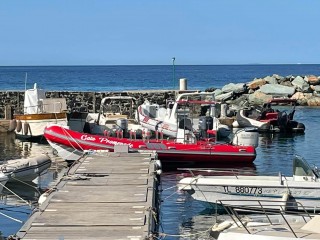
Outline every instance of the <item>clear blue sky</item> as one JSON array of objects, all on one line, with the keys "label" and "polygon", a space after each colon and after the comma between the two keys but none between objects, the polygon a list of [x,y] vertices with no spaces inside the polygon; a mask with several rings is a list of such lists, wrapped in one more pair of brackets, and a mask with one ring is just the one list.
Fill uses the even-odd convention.
[{"label": "clear blue sky", "polygon": [[172,57],[176,58],[175,65],[202,64],[299,63],[320,63],[320,40],[319,21],[320,1],[316,0],[199,0],[89,0],[19,0],[0,0],[0,66],[17,65],[141,65],[149,64],[162,65],[172,65]]}]

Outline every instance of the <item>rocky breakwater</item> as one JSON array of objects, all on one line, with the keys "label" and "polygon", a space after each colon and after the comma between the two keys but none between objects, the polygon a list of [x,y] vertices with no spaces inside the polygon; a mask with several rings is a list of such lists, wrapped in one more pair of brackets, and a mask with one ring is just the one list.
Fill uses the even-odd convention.
[{"label": "rocky breakwater", "polygon": [[210,88],[205,91],[214,91],[217,101],[225,102],[229,105],[238,106],[238,107],[250,105],[260,105],[268,101],[273,98],[288,98],[297,100],[297,105],[306,106],[320,106],[320,77],[315,75],[301,76],[292,76],[292,75],[284,77],[276,74],[260,78],[256,78],[249,82],[245,83],[230,83],[219,89]]},{"label": "rocky breakwater", "polygon": [[[66,98],[67,108],[68,112],[78,111],[81,112],[96,112],[100,109],[100,105],[101,101],[104,97],[113,96],[130,96],[136,98],[136,105],[138,106],[144,102],[147,98],[151,102],[157,103],[161,105],[165,105],[167,99],[175,99],[177,91],[169,90],[156,90],[152,91],[133,91],[111,92],[100,92],[78,91],[46,91],[46,98]],[[23,113],[24,99],[25,91],[0,91],[0,119],[5,117],[6,113],[6,107],[8,112],[8,119],[12,119],[14,113]],[[122,108],[128,108],[129,106],[123,104]]]}]

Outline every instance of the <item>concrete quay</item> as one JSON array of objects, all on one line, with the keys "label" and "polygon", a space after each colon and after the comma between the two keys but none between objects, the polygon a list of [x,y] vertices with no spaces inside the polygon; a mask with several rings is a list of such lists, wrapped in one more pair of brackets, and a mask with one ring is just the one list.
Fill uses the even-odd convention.
[{"label": "concrete quay", "polygon": [[85,155],[71,166],[61,173],[52,192],[22,227],[16,235],[22,239],[110,239],[114,240],[119,239],[131,240],[154,239],[155,235],[158,230],[158,187],[160,179],[156,173],[157,167],[154,153],[103,152]]}]

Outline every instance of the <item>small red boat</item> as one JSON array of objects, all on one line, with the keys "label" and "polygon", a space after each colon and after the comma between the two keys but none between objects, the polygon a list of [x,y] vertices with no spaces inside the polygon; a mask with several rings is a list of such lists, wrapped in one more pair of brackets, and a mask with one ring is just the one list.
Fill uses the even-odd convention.
[{"label": "small red boat", "polygon": [[[241,130],[247,134],[244,138],[246,142],[252,136],[254,144],[248,145],[239,142],[225,143],[218,143],[213,141],[213,138],[209,138],[191,142],[178,142],[177,140],[157,139],[137,139],[118,137],[109,137],[101,135],[95,135],[77,132],[61,126],[55,125],[45,127],[44,135],[48,142],[57,152],[60,156],[66,160],[75,160],[86,151],[95,150],[103,150],[114,151],[115,145],[127,145],[129,152],[145,151],[147,150],[156,151],[158,155],[158,159],[162,162],[201,163],[251,163],[255,160],[256,156],[255,146],[257,146],[258,135],[257,131],[250,130],[246,132]],[[236,136],[238,142],[240,137]]]}]

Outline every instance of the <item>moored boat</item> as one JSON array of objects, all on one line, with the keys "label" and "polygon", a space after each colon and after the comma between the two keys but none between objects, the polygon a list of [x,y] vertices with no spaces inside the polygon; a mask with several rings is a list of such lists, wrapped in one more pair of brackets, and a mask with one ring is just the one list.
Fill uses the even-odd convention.
[{"label": "moored boat", "polygon": [[17,159],[9,160],[0,165],[0,169],[3,174],[7,175],[9,179],[8,180],[9,182],[18,181],[32,181],[35,179],[51,166],[51,161],[50,157],[46,154],[41,154],[41,155],[34,157]]},{"label": "moored boat", "polygon": [[192,93],[185,93],[179,94],[175,100],[169,100],[166,107],[162,107],[158,104],[146,101],[138,107],[139,123],[144,127],[152,131],[162,132],[164,135],[175,138],[177,137],[179,125],[186,125],[196,134],[200,134],[203,127],[203,125],[208,125],[209,129],[217,132],[217,137],[221,138],[225,138],[229,136],[231,132],[230,128],[228,126],[221,123],[216,115],[217,115],[216,105],[217,103],[214,99],[214,94],[209,92],[194,92]]},{"label": "moored boat", "polygon": [[[258,106],[254,107],[253,106],[240,109],[237,113],[236,117],[236,121],[233,125],[241,128],[246,127],[257,127],[260,132],[271,132],[294,133],[304,133],[305,127],[303,123],[298,122],[293,119],[295,111],[296,100],[292,99],[274,98],[266,103],[261,107]],[[293,107],[289,113],[284,110],[280,111],[280,110],[271,106],[280,104],[293,105]]]},{"label": "moored boat", "polygon": [[253,207],[246,209],[250,214],[243,215],[243,205],[228,205],[228,203],[222,204],[227,215],[216,216],[216,222],[210,230],[210,234],[214,239],[221,240],[284,240],[305,239],[314,239],[312,240],[320,239],[320,233],[318,227],[320,223],[320,216],[317,214],[313,214],[306,211],[280,211],[281,205],[279,205],[279,211],[277,211],[265,208],[258,203]]},{"label": "moored boat", "polygon": [[119,130],[124,131],[124,136],[130,131],[138,131],[142,129],[142,127],[137,120],[136,107],[135,105],[137,100],[133,97],[127,96],[109,96],[105,97],[101,100],[100,107],[98,113],[88,113],[86,117],[86,126],[84,126],[88,128],[83,131],[93,134],[103,134],[107,132],[111,135],[115,136]]},{"label": "moored boat", "polygon": [[25,140],[30,141],[40,142],[44,140],[43,133],[44,129],[48,124],[52,124],[67,125],[67,115],[66,98],[46,98],[45,91],[41,89],[37,88],[37,84],[34,84],[34,88],[25,91],[24,105],[23,114],[14,114],[14,119],[10,121],[9,131],[15,131],[17,138]]},{"label": "moored boat", "polygon": [[113,151],[116,146],[123,146],[128,148],[128,151],[134,152],[139,151],[156,151],[159,159],[163,162],[174,163],[184,163],[188,162],[193,163],[207,162],[228,164],[229,163],[252,163],[256,157],[255,147],[257,146],[258,138],[258,133],[253,129],[246,131],[243,130],[236,134],[232,142],[228,143],[223,143],[215,142],[213,137],[208,133],[207,138],[200,140],[193,138],[192,134],[185,134],[183,139],[176,139],[172,140],[159,138],[155,139],[149,139],[147,135],[144,139],[126,138],[121,136],[115,137],[89,134],[73,131],[64,127],[56,125],[45,127],[44,135],[51,146],[57,150],[58,154],[64,153],[62,157],[68,161],[67,157],[78,157],[73,155],[75,152],[79,157],[84,151],[97,150],[104,150]]},{"label": "moored boat", "polygon": [[229,205],[242,205],[246,204],[249,208],[261,204],[257,201],[264,201],[268,208],[276,208],[277,205],[282,205],[284,209],[302,210],[307,209],[312,211],[316,210],[320,211],[320,184],[318,172],[311,168],[307,162],[301,156],[295,156],[293,160],[293,176],[286,176],[280,173],[276,176],[239,175],[232,172],[226,172],[211,176],[198,175],[191,177],[185,177],[179,181],[178,186],[180,190],[190,193],[193,198],[204,203],[205,206],[214,208],[218,205],[220,201],[228,201]]}]

